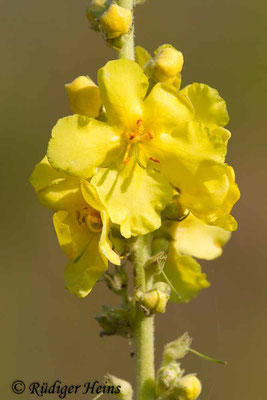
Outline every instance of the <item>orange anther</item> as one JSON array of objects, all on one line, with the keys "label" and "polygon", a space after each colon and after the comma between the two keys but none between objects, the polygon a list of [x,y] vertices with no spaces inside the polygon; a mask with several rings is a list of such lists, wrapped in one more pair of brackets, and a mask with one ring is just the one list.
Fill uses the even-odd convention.
[{"label": "orange anther", "polygon": [[127,157],[123,160],[123,164],[125,164],[125,165],[129,163],[129,157]]},{"label": "orange anther", "polygon": [[135,132],[131,132],[129,135],[129,139],[132,140],[136,137],[137,133]]},{"label": "orange anther", "polygon": [[157,159],[152,157],[149,157],[150,160],[157,163],[160,163],[160,160]]},{"label": "orange anther", "polygon": [[148,139],[153,139],[154,136],[153,135],[149,130],[147,133],[147,136],[150,138]]}]

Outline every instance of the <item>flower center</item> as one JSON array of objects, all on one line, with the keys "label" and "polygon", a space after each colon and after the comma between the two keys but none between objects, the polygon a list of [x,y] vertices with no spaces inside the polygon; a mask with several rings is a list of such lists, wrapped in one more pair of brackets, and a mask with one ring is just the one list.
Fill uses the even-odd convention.
[{"label": "flower center", "polygon": [[78,219],[79,223],[85,223],[89,230],[93,232],[101,232],[103,224],[102,223],[101,217],[99,211],[93,209],[89,207],[83,207],[83,208],[82,212],[78,212]]},{"label": "flower center", "polygon": [[[152,132],[150,131],[146,131],[144,127],[142,119],[138,119],[136,123],[136,127],[135,131],[128,132],[127,135],[128,144],[127,145],[123,161],[123,164],[128,164],[128,163],[130,159],[129,154],[131,149],[133,145],[138,143],[139,142],[143,142],[147,140],[152,140],[154,136]],[[142,146],[142,150],[146,157],[151,160],[157,163],[160,163],[160,160],[157,159],[149,156]]]}]

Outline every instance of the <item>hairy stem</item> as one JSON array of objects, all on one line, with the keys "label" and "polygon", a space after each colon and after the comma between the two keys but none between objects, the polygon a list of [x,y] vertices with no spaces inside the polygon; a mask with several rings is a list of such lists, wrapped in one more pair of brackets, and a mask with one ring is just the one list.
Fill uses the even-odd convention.
[{"label": "hairy stem", "polygon": [[[145,316],[143,310],[137,306],[136,311],[136,317],[134,329],[134,334],[136,358],[136,383],[135,394],[137,400],[153,400],[155,397],[154,389],[155,385],[154,358],[154,316],[149,317]],[[138,236],[133,246],[133,258],[135,270],[135,287],[143,291],[149,290],[152,286],[153,282],[146,279],[144,268],[144,264],[151,255],[150,248],[151,235],[147,235],[143,236]]]},{"label": "hairy stem", "polygon": [[[131,29],[129,33],[124,35],[123,34],[122,40],[123,44],[122,47],[119,52],[119,58],[123,58],[133,60],[135,59],[134,48],[134,22],[133,20]],[[129,9],[133,11],[134,1],[132,0],[118,0],[117,3],[122,7]]]},{"label": "hairy stem", "polygon": [[[136,306],[136,316],[134,328],[134,336],[136,359],[136,383],[135,392],[136,400],[154,400],[155,396],[155,383],[154,360],[154,316],[146,317],[142,309]],[[152,287],[153,282],[151,278],[147,280],[144,268],[145,263],[151,255],[151,238],[149,234],[144,236],[138,236],[135,241],[132,248],[133,259],[135,271],[135,288],[138,288],[144,292],[148,290]],[[122,39],[123,45],[119,53],[119,58],[124,58],[134,60],[134,22],[129,33],[124,35]],[[133,0],[118,0],[117,3],[122,7],[133,10]]]}]

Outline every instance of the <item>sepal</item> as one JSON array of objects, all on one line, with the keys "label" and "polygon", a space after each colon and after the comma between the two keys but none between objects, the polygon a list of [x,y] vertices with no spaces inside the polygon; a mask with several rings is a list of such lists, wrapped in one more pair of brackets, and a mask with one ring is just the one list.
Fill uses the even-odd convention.
[{"label": "sepal", "polygon": [[117,335],[129,338],[132,337],[132,321],[131,310],[125,309],[115,309],[111,307],[107,306],[102,306],[102,310],[95,318],[103,330],[100,332],[100,336],[104,336]]},{"label": "sepal", "polygon": [[122,295],[127,289],[128,285],[128,277],[126,273],[125,268],[124,266],[120,267],[121,266],[116,266],[113,274],[109,272],[106,272],[103,279],[107,285],[109,289],[118,295]]},{"label": "sepal", "polygon": [[163,354],[163,360],[162,365],[164,366],[168,365],[173,362],[184,357],[188,354],[192,341],[192,340],[188,333],[185,333],[177,339],[176,340],[169,343],[165,346]]},{"label": "sepal", "polygon": [[92,29],[96,31],[100,31],[99,20],[100,16],[106,11],[110,4],[108,0],[92,0],[90,5],[87,9],[87,17],[91,25]]},{"label": "sepal", "polygon": [[175,362],[174,362],[160,368],[157,373],[156,386],[156,395],[159,396],[164,392],[168,390],[175,385],[175,383],[179,377],[181,377],[184,371],[181,368],[179,363]]}]

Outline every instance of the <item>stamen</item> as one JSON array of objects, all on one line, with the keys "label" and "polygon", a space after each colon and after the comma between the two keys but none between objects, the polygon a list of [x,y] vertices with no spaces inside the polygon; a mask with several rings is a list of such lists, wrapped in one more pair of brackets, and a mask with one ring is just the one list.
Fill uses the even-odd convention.
[{"label": "stamen", "polygon": [[[150,131],[145,132],[145,130],[142,119],[138,119],[136,123],[137,127],[135,131],[127,133],[128,138],[128,142],[123,160],[123,164],[125,165],[129,163],[130,157],[129,159],[129,154],[131,147],[134,143],[142,142],[148,139],[151,140],[154,138],[154,134]],[[142,146],[141,151],[145,154],[147,158],[156,163],[160,163],[160,160],[157,159],[153,157],[150,157]],[[138,157],[138,154],[135,150],[135,153],[136,159],[139,165],[143,168],[145,168],[140,161]]]},{"label": "stamen", "polygon": [[147,135],[149,138],[149,139],[153,139],[154,135],[149,131],[148,130]]},{"label": "stamen", "polygon": [[144,128],[143,123],[141,119],[140,118],[137,122],[137,131],[139,135],[143,133],[144,132]]},{"label": "stamen", "polygon": [[[92,218],[89,214],[87,217],[86,215],[85,221],[86,219],[86,224],[91,231],[96,233],[101,232],[102,228],[102,226],[96,227],[98,226],[93,226],[93,224],[95,221],[94,222]],[[99,221],[98,222],[99,224]]]},{"label": "stamen", "polygon": [[139,159],[138,151],[138,147],[136,145],[135,150],[135,155],[137,163],[142,169],[146,169],[146,168],[141,162]]},{"label": "stamen", "polygon": [[153,157],[149,157],[150,160],[157,163],[160,163],[160,160]]},{"label": "stamen", "polygon": [[100,213],[96,210],[92,209],[91,207],[85,206],[84,206],[82,212],[78,211],[76,212],[77,216],[77,221],[78,219],[79,224],[85,223],[86,225],[91,231],[96,233],[101,232],[102,228],[102,221],[100,215]]},{"label": "stamen", "polygon": [[123,160],[123,164],[128,164],[129,160],[129,153],[131,146],[131,142],[129,142],[126,149],[125,155]]}]

